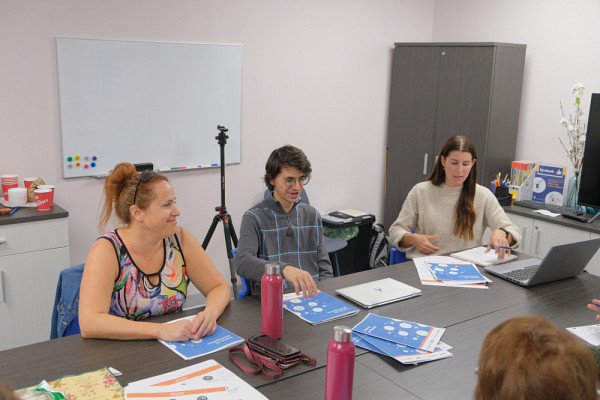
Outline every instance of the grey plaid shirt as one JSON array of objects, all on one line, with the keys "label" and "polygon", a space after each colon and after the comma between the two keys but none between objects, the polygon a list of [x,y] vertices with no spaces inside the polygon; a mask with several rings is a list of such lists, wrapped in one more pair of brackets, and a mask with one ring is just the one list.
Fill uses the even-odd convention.
[{"label": "grey plaid shirt", "polygon": [[268,263],[275,263],[282,267],[290,265],[309,272],[317,280],[333,277],[332,266],[323,239],[322,225],[321,218],[317,210],[308,204],[297,202],[287,214],[283,206],[271,196],[247,211],[243,215],[240,232],[237,254],[234,261],[237,273],[247,279],[253,281],[253,291],[258,287],[264,273],[264,266]]}]

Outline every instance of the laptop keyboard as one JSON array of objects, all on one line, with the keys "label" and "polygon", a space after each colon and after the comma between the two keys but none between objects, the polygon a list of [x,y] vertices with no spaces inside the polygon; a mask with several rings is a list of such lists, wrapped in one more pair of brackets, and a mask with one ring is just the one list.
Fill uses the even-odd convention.
[{"label": "laptop keyboard", "polygon": [[531,266],[529,267],[525,267],[525,268],[512,271],[504,273],[504,275],[510,278],[520,281],[527,280],[531,278],[535,273],[538,270],[539,266]]}]

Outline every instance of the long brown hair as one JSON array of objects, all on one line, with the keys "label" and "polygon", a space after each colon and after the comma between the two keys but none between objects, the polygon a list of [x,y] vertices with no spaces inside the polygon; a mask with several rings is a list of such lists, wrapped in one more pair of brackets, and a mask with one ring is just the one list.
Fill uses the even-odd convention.
[{"label": "long brown hair", "polygon": [[136,186],[138,189],[136,204],[142,210],[146,209],[154,198],[155,194],[153,190],[154,185],[161,181],[169,181],[166,177],[156,174],[146,182],[138,184],[141,174],[137,172],[134,165],[130,163],[119,163],[106,179],[104,185],[104,201],[98,226],[98,230],[103,233],[113,212],[123,224],[129,224],[131,220],[130,208],[133,204]]},{"label": "long brown hair", "polygon": [[475,394],[476,400],[527,399],[561,399],[597,400],[596,385],[598,369],[591,352],[566,330],[558,329],[549,321],[541,317],[521,316],[505,321],[490,331],[483,342],[479,357],[477,374],[478,378]]},{"label": "long brown hair", "polygon": [[[453,231],[454,235],[466,240],[472,241],[474,238],[473,228],[476,218],[476,213],[473,205],[475,196],[477,177],[477,170],[476,165],[473,165],[467,178],[463,184],[462,190],[454,212],[455,223]],[[449,138],[438,155],[435,165],[427,180],[438,186],[445,182],[446,177],[444,168],[441,162],[442,156],[446,159],[449,153],[453,151],[467,152],[471,154],[473,161],[477,158],[476,150],[474,145],[471,140],[463,136],[454,136]]]}]

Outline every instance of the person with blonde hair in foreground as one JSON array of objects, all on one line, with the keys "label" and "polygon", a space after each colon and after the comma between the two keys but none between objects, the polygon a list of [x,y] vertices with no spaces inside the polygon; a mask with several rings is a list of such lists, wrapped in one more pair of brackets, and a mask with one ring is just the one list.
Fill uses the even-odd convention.
[{"label": "person with blonde hair in foreground", "polygon": [[550,321],[539,317],[522,316],[507,320],[490,331],[484,340],[478,362],[478,380],[474,399],[481,400],[506,399],[525,400],[543,399],[568,400],[597,400],[597,382],[598,370],[595,362],[589,350],[567,331],[558,329]]}]

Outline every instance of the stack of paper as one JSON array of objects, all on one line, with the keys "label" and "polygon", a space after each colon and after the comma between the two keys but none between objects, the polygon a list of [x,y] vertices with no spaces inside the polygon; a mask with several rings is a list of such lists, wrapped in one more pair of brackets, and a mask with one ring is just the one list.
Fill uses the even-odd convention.
[{"label": "stack of paper", "polygon": [[440,280],[446,283],[463,284],[468,284],[485,283],[486,281],[485,277],[480,273],[475,265],[471,263],[449,262],[450,263],[442,262],[428,262],[428,266],[431,272],[437,280]]},{"label": "stack of paper", "polygon": [[600,324],[592,325],[566,328],[570,332],[578,336],[595,347],[600,346]]},{"label": "stack of paper", "polygon": [[[487,283],[492,281],[480,274],[475,266],[469,263],[470,267],[466,267],[463,261],[452,257],[444,256],[430,256],[426,257],[420,257],[412,258],[420,278],[423,285],[429,285],[455,287],[472,288],[488,289]],[[458,265],[465,266],[465,267],[458,267]],[[435,272],[432,269],[432,265]]]},{"label": "stack of paper", "polygon": [[164,399],[195,400],[199,399],[210,400],[226,400],[235,399],[266,400],[268,399],[239,377],[212,359],[207,361],[168,373],[133,382],[124,388],[126,399],[134,399],[141,400],[148,399],[159,400]]},{"label": "stack of paper", "polygon": [[430,326],[418,323],[379,316],[371,313],[353,328],[353,341],[357,346],[391,357],[404,364],[416,364],[451,357],[452,353],[448,351],[452,347],[440,341],[445,329]]},{"label": "stack of paper", "polygon": [[[178,342],[158,340],[185,360],[190,360],[202,356],[224,349],[235,346],[245,341],[240,337],[217,325],[216,331],[212,335],[203,337],[198,340],[191,340],[187,342]],[[195,315],[180,319],[188,319],[193,320]],[[177,321],[176,320],[168,322],[171,323]]]},{"label": "stack of paper", "polygon": [[283,300],[283,307],[297,316],[313,325],[322,323],[346,317],[356,314],[359,310],[321,291],[311,299],[304,299],[301,291],[298,296],[295,293],[285,294]]}]

